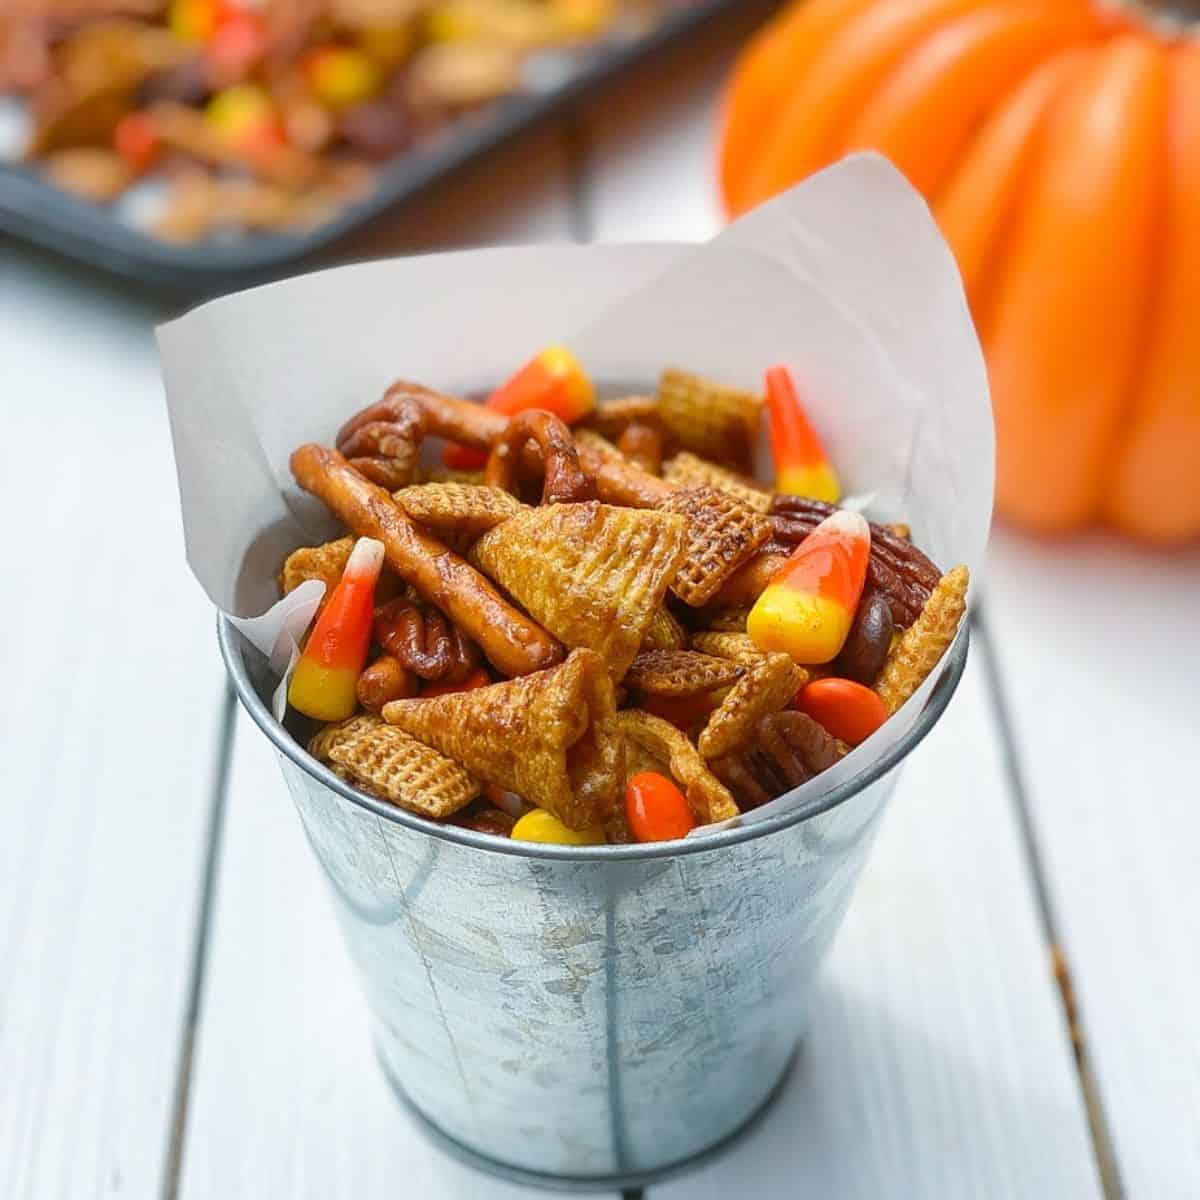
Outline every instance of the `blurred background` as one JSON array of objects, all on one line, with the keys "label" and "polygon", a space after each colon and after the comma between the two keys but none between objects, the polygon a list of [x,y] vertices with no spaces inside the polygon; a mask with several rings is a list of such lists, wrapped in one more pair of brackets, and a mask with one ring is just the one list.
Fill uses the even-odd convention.
[{"label": "blurred background", "polygon": [[221,676],[207,603],[186,569],[152,327],[206,296],[346,260],[501,242],[695,240],[853,149],[885,152],[927,198],[958,260],[991,373],[999,447],[998,521],[967,676],[951,713],[910,765],[821,990],[812,1035],[777,1107],[743,1143],[698,1173],[651,1190],[679,1196],[1030,1196],[1200,1196],[1200,830],[1196,620],[1200,558],[1200,7],[1185,0],[800,0],[0,0],[0,361],[5,368],[3,501],[18,539],[3,595],[5,835],[0,841],[0,1196],[481,1196],[526,1194],[453,1165],[422,1142],[378,1080],[343,949],[268,751],[244,735]]}]

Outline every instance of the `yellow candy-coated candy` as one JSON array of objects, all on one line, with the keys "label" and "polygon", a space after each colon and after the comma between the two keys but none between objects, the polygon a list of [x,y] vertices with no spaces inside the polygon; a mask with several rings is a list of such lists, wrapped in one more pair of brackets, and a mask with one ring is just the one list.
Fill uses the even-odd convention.
[{"label": "yellow candy-coated candy", "polygon": [[602,31],[612,20],[614,13],[614,6],[612,0],[556,0],[555,9],[561,27],[565,35],[572,37],[590,37]]},{"label": "yellow candy-coated candy", "polygon": [[819,665],[832,661],[840,652],[849,634],[853,615],[831,598],[802,591],[784,584],[771,584],[761,595],[747,618],[747,632],[758,647],[766,652],[786,652],[800,665]]},{"label": "yellow candy-coated candy", "polygon": [[241,84],[226,89],[213,96],[206,107],[206,117],[217,131],[230,142],[238,142],[260,130],[272,127],[277,119],[275,107],[270,97],[263,89],[252,84]]},{"label": "yellow candy-coated candy", "polygon": [[204,43],[211,37],[216,28],[218,17],[216,0],[172,0],[167,17],[168,28],[180,40],[191,43]]},{"label": "yellow candy-coated candy", "polygon": [[288,694],[288,703],[296,710],[319,721],[332,722],[347,719],[357,711],[357,673],[343,668],[330,668],[305,657],[301,657],[291,678]]},{"label": "yellow candy-coated candy", "polygon": [[329,46],[316,50],[307,58],[306,73],[309,84],[317,98],[330,108],[345,108],[368,101],[380,90],[383,78],[380,67],[364,51],[348,47]]},{"label": "yellow candy-coated candy", "polygon": [[826,461],[808,466],[785,467],[777,473],[776,490],[783,493],[802,496],[835,504],[839,502],[841,495],[840,481],[834,469]]},{"label": "yellow candy-coated candy", "polygon": [[541,843],[571,845],[597,845],[606,843],[604,831],[600,829],[591,829],[580,831],[570,829],[550,813],[540,809],[536,809],[521,817],[512,828],[511,839]]}]

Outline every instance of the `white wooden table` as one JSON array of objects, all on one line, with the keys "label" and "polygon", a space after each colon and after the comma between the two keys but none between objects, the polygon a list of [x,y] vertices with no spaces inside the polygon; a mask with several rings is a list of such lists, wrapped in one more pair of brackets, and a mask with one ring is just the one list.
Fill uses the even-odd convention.
[{"label": "white wooden table", "polygon": [[[472,1173],[431,1149],[389,1096],[368,1050],[365,1016],[322,884],[266,744],[234,709],[222,681],[208,604],[186,570],[151,325],[170,313],[162,302],[9,242],[0,242],[0,339],[5,421],[0,492],[10,543],[0,595],[3,766],[0,814],[0,1197],[11,1200],[113,1196],[209,1198],[515,1197],[529,1193]],[[1200,1197],[1200,639],[1200,549],[1154,556],[1100,538],[1044,545],[998,534],[972,661],[952,710],[909,765],[823,981],[812,1034],[778,1104],[753,1133],[711,1166],[652,1189],[656,1200],[709,1197],[1170,1199]],[[530,136],[410,208],[355,250],[373,254],[495,241],[700,239],[719,221],[708,174],[713,106],[737,26],[728,24],[616,86],[564,124]],[[1052,963],[1057,944],[1074,988],[1080,1039],[1076,1054]]]}]

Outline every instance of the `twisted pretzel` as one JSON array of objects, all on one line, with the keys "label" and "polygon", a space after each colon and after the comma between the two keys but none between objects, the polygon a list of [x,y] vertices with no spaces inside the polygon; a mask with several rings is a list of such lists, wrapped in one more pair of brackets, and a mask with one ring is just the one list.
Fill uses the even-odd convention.
[{"label": "twisted pretzel", "polygon": [[462,682],[480,664],[479,648],[455,625],[447,621],[443,614],[434,609],[425,609],[401,597],[376,608],[373,629],[374,639],[387,653],[405,668],[426,681]]},{"label": "twisted pretzel", "polygon": [[536,444],[540,452],[544,475],[542,504],[582,502],[596,498],[596,483],[585,474],[580,464],[580,457],[569,429],[562,420],[543,410],[529,410],[511,417],[502,435],[494,441],[485,469],[484,483],[512,492],[518,464],[523,448],[531,442]]},{"label": "twisted pretzel", "polygon": [[505,430],[506,418],[478,405],[441,394],[415,383],[399,381],[390,386],[380,401],[362,410],[343,425],[337,436],[337,448],[362,474],[390,490],[396,490],[412,482],[422,443],[427,436],[438,436],[482,450],[488,449],[493,439]]},{"label": "twisted pretzel", "polygon": [[[414,383],[399,380],[390,387],[381,400],[357,413],[338,432],[337,447],[364,476],[393,491],[412,482],[423,438],[432,434],[485,452],[506,432],[508,417],[482,405],[446,396]],[[599,499],[614,505],[651,508],[675,489],[672,485],[627,461],[606,461],[590,447],[580,447],[576,448],[581,469],[595,480]],[[541,458],[538,444],[527,438],[520,452],[521,470],[535,475],[540,469]]]}]

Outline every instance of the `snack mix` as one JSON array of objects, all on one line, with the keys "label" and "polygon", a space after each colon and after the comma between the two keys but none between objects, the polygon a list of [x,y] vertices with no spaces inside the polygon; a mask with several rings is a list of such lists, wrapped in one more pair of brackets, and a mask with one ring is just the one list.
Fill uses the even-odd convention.
[{"label": "snack mix", "polygon": [[556,87],[596,45],[633,40],[654,28],[665,13],[695,0],[4,0],[0,5],[0,160],[24,161],[61,189],[112,207],[119,219],[165,240],[189,243],[216,236],[311,227],[370,191],[377,166],[445,133],[506,97]]},{"label": "snack mix", "polygon": [[[401,381],[340,429],[334,449],[305,444],[291,456],[295,479],[339,517],[350,533],[323,546],[296,549],[282,566],[281,590],[318,578],[328,588],[288,690],[291,707],[319,725],[304,731],[311,753],[352,785],[412,812],[506,838],[582,845],[669,840],[761,805],[817,776],[874,733],[916,691],[950,645],[966,610],[967,569],[942,572],[912,543],[907,526],[877,524],[837,506],[841,488],[786,369],[768,371],[765,400],[676,370],[665,371],[656,394],[597,401],[591,380],[566,348],[551,346],[480,405]],[[765,407],[778,482],[805,492],[773,490],[747,476]]]}]

